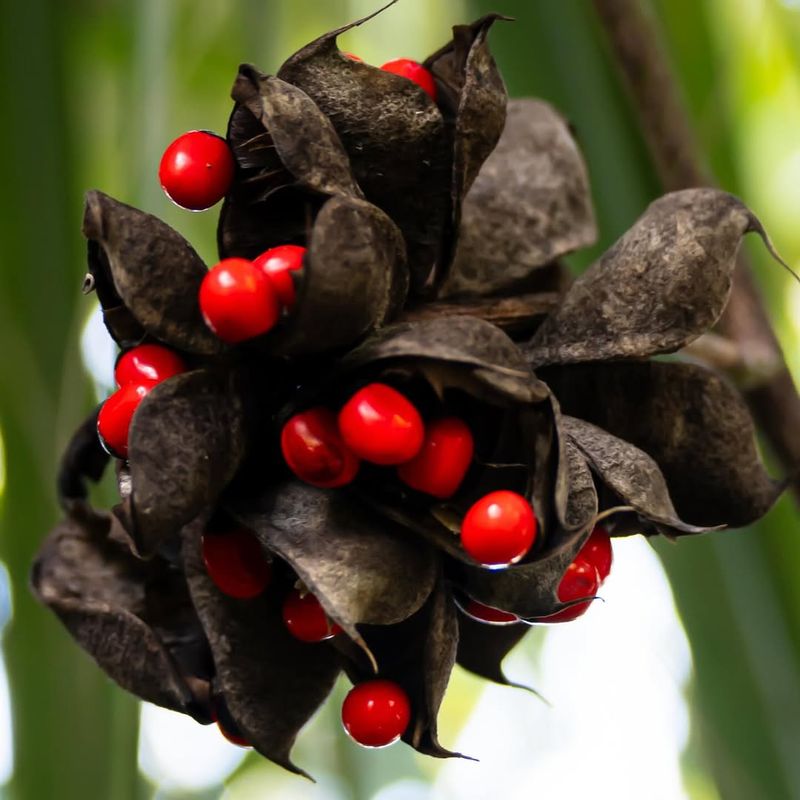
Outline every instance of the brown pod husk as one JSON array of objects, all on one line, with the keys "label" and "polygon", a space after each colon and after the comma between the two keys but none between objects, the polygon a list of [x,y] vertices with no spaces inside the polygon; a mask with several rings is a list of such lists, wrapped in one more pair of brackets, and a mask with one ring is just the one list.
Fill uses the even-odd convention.
[{"label": "brown pod husk", "polygon": [[483,165],[463,204],[458,243],[449,277],[438,294],[443,297],[477,297],[559,286],[559,272],[550,266],[564,255],[594,243],[597,234],[586,165],[565,120],[548,103],[533,99],[517,99],[509,102],[505,128],[497,146]]},{"label": "brown pod husk", "polygon": [[554,495],[554,504],[557,520],[562,529],[569,531],[582,530],[588,527],[597,514],[599,501],[593,478],[586,459],[576,445],[563,430],[563,418],[559,413],[556,417],[556,430],[559,450]]},{"label": "brown pod husk", "polygon": [[728,300],[737,253],[743,236],[753,230],[765,236],[757,219],[736,197],[716,189],[702,188],[674,192],[654,201],[634,225],[596,262],[572,284],[559,309],[540,326],[527,348],[533,366],[628,358],[638,358],[675,351],[704,333],[717,321]]},{"label": "brown pod husk", "polygon": [[319,212],[310,233],[307,255],[294,310],[280,328],[264,338],[265,346],[274,355],[298,355],[328,351],[352,344],[396,314],[406,298],[408,282],[402,238],[393,222],[376,207],[362,200],[340,196],[329,199]]},{"label": "brown pod husk", "polygon": [[207,272],[205,264],[185,239],[158,218],[115,200],[99,191],[89,191],[86,196],[83,234],[102,249],[116,291],[127,309],[147,333],[165,343],[186,352],[208,355],[219,353],[224,347],[203,322],[198,300],[200,284]]},{"label": "brown pod husk", "polygon": [[259,120],[245,106],[236,104],[228,122],[227,139],[237,165],[236,177],[223,204],[218,221],[217,241],[220,258],[237,257],[253,259],[271,247],[288,243],[305,245],[313,220],[328,196],[306,189],[295,183],[295,178],[284,165],[279,156],[270,134]]},{"label": "brown pod husk", "polygon": [[450,127],[453,140],[453,170],[451,187],[452,229],[447,232],[445,254],[436,276],[436,283],[441,284],[447,277],[460,226],[462,202],[484,162],[497,145],[505,125],[507,96],[505,85],[489,49],[487,39],[488,33],[495,21],[509,19],[497,14],[489,14],[469,25],[453,26],[453,40],[423,62],[437,79],[439,97],[438,102]]},{"label": "brown pod husk", "polygon": [[31,585],[36,596],[55,613],[78,643],[117,684],[146,701],[194,716],[199,722],[210,722],[207,665],[203,663],[203,642],[182,575],[158,558],[146,563],[135,558],[123,544],[109,538],[110,520],[107,515],[95,515],[88,520],[67,517],[59,523],[44,542],[32,570]]},{"label": "brown pod husk", "polygon": [[478,676],[498,684],[536,692],[528,687],[508,680],[502,668],[502,662],[509,653],[522,639],[531,627],[521,622],[509,625],[494,625],[482,623],[471,618],[466,614],[460,613],[458,617],[459,638],[456,661],[461,667]]},{"label": "brown pod husk", "polygon": [[361,192],[352,175],[348,157],[329,120],[302,90],[277,78],[265,75],[252,65],[242,65],[231,93],[236,103],[229,120],[227,138],[238,167],[237,177],[228,194],[219,219],[218,240],[220,256],[254,258],[271,247],[286,243],[305,244],[314,218],[327,198],[338,195],[361,198]]},{"label": "brown pod husk", "polygon": [[[409,726],[402,738],[419,752],[436,757],[462,756],[443,748],[438,740],[437,725],[438,712],[455,662],[458,634],[455,605],[444,581],[439,579],[434,590],[423,607],[413,616],[401,623],[389,626],[361,626],[362,634],[377,662],[380,677],[395,681],[404,689],[410,700],[412,714]],[[344,668],[354,684],[376,677],[363,653],[348,642],[337,641],[337,645],[345,655]]]},{"label": "brown pod husk", "polygon": [[691,525],[742,527],[763,516],[782,492],[786,483],[773,480],[766,471],[757,451],[754,425],[744,401],[732,387],[718,375],[700,366],[684,363],[642,363],[592,364],[550,368],[541,373],[557,397],[565,413],[591,423],[638,448],[654,460],[664,477],[677,514]]},{"label": "brown pod husk", "polygon": [[202,562],[200,544],[203,527],[201,519],[183,529],[183,560],[192,598],[210,643],[216,670],[215,689],[223,693],[228,711],[247,740],[265,757],[292,772],[310,777],[291,761],[291,752],[296,736],[329,694],[340,671],[339,657],[330,645],[324,642],[311,645],[297,640],[288,631],[281,617],[281,601],[289,586],[273,585],[259,597],[246,601],[235,600],[221,593],[209,577]]},{"label": "brown pod husk", "polygon": [[338,50],[337,36],[367,20],[361,20],[325,34],[307,45],[284,62],[278,73],[279,78],[302,89],[331,120],[350,158],[354,175],[366,198],[387,213],[403,233],[406,242],[412,286],[417,292],[422,289],[441,257],[442,240],[450,215],[451,154],[444,121],[438,108],[421,88],[407,79],[348,58]]},{"label": "brown pod husk", "polygon": [[387,327],[348,354],[341,362],[341,370],[345,372],[384,362],[412,360],[422,368],[431,367],[428,376],[434,384],[458,386],[481,398],[504,404],[540,402],[548,397],[547,387],[533,375],[520,350],[508,336],[495,326],[478,318],[456,316],[409,323],[401,323]]},{"label": "brown pod husk", "polygon": [[589,423],[564,415],[561,421],[563,431],[580,451],[603,482],[640,516],[659,525],[661,529],[668,528],[676,535],[707,532],[708,527],[690,525],[680,520],[671,500],[665,479],[656,462],[647,454],[628,442],[624,441]]},{"label": "brown pod husk", "polygon": [[238,76],[232,91],[234,101],[243,106],[261,123],[283,165],[302,188],[321,194],[333,195],[342,194],[359,198],[361,193],[351,173],[349,159],[329,118],[323,114],[310,97],[299,88],[276,77],[266,75],[253,66],[245,64],[240,66]]},{"label": "brown pod husk", "polygon": [[142,401],[134,415],[129,434],[130,494],[116,511],[142,555],[150,554],[167,538],[178,534],[181,528],[214,502],[233,477],[243,457],[245,448],[244,409],[242,390],[238,373],[221,370],[201,369],[175,376],[156,386]]},{"label": "brown pod husk", "polygon": [[110,459],[109,455],[101,446],[97,431],[97,419],[101,406],[97,406],[89,415],[73,434],[61,459],[57,477],[57,487],[59,502],[63,510],[68,512],[77,505],[84,505],[88,497],[87,479],[95,484],[100,480]]},{"label": "brown pod husk", "polygon": [[454,105],[454,143],[452,195],[453,207],[457,210],[485,160],[495,148],[502,133],[506,118],[507,93],[504,83],[489,49],[487,38],[490,29],[496,21],[510,19],[498,14],[489,14],[468,25],[453,26],[453,40],[423,62],[424,66],[432,72],[445,92],[445,103]]},{"label": "brown pod husk", "polygon": [[229,499],[228,509],[241,523],[253,530],[267,549],[287,561],[310,591],[316,596],[329,616],[340,625],[353,640],[364,646],[357,624],[391,625],[403,621],[417,612],[431,593],[436,576],[437,558],[431,547],[409,535],[407,531],[361,507],[347,494],[323,490],[297,482],[276,485],[259,496]]}]

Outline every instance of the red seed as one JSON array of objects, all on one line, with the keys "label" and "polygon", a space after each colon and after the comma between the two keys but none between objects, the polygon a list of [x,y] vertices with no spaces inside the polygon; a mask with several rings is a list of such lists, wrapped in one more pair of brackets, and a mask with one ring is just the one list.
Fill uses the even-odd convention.
[{"label": "red seed", "polygon": [[373,463],[383,465],[396,465],[410,460],[418,454],[422,446],[424,437],[424,425],[418,411],[406,397],[390,386],[380,383],[372,383],[355,393],[340,411],[338,421],[339,430],[345,443],[356,456]]},{"label": "red seed", "polygon": [[520,560],[533,547],[537,530],[537,519],[529,502],[522,496],[512,491],[500,490],[487,494],[473,505],[463,519],[461,529],[461,542],[464,550],[478,562],[487,566],[507,566]]},{"label": "red seed", "polygon": [[143,344],[126,351],[119,359],[115,368],[115,378],[118,386],[144,381],[159,383],[169,378],[186,371],[187,367],[179,355],[170,349],[161,345],[153,344]]},{"label": "red seed", "polygon": [[594,529],[588,539],[579,552],[577,558],[589,562],[597,569],[601,583],[607,578],[611,570],[613,559],[611,539],[606,529],[598,525]]},{"label": "red seed", "polygon": [[225,196],[233,180],[235,165],[232,153],[225,139],[207,131],[190,131],[180,136],[169,145],[162,156],[159,169],[159,178],[162,188],[170,199],[178,205],[189,210],[203,210],[209,208]]},{"label": "red seed", "polygon": [[280,313],[278,297],[270,281],[248,260],[231,257],[220,262],[207,273],[202,282],[199,294],[199,305],[206,324],[223,341],[233,344],[247,340],[266,333],[277,323]]},{"label": "red seed", "polygon": [[374,679],[356,685],[347,695],[342,707],[342,722],[347,733],[358,743],[366,747],[374,748],[387,746],[397,741],[406,730],[410,721],[411,712],[409,699],[405,692],[397,683],[384,679]]},{"label": "red seed", "polygon": [[206,532],[202,537],[202,554],[208,575],[221,592],[236,599],[251,599],[261,594],[269,585],[271,578],[271,567],[258,540],[250,530],[237,528],[222,533]]},{"label": "red seed", "polygon": [[310,593],[302,594],[298,589],[293,589],[285,598],[282,609],[283,620],[288,630],[295,638],[308,643],[320,642],[331,638],[342,631],[338,625],[330,621],[316,596]]},{"label": "red seed", "polygon": [[321,488],[334,488],[346,485],[354,479],[361,463],[358,458],[345,444],[339,432],[335,413],[323,407],[317,407],[297,414],[288,420],[281,431],[281,450],[286,463],[296,476],[305,482]]},{"label": "red seed", "polygon": [[518,623],[520,620],[518,616],[512,613],[483,604],[475,600],[470,598],[462,608],[465,614],[479,622],[496,625],[506,625]]},{"label": "red seed", "polygon": [[128,455],[129,433],[134,414],[143,399],[157,383],[150,381],[143,381],[139,383],[126,383],[115,392],[103,403],[98,416],[97,428],[101,443],[110,454],[118,458],[125,459]]},{"label": "red seed", "polygon": [[437,88],[433,75],[421,64],[413,60],[405,58],[400,58],[385,63],[381,67],[381,69],[406,78],[412,81],[422,88],[431,98],[435,102],[437,98]]},{"label": "red seed", "polygon": [[281,304],[291,311],[296,301],[296,289],[290,272],[301,270],[307,248],[297,245],[283,245],[269,249],[254,259],[253,264],[264,273],[271,282]]},{"label": "red seed", "polygon": [[[601,583],[598,572],[594,565],[581,559],[577,559],[570,564],[560,582],[557,592],[558,597],[563,603],[584,598],[591,598],[595,596]],[[591,599],[583,603],[578,603],[554,614],[537,619],[538,622],[553,623],[571,621],[583,615],[588,609],[591,604]]]},{"label": "red seed", "polygon": [[470,466],[474,450],[474,444],[471,432],[463,421],[455,417],[447,417],[433,421],[426,426],[424,441],[420,451],[412,460],[398,466],[398,476],[404,483],[412,488],[441,499],[449,498],[458,490]]}]

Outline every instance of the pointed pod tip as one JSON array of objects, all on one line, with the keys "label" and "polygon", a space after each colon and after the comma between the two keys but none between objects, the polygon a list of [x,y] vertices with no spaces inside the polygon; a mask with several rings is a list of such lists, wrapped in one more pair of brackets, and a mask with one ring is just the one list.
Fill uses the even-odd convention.
[{"label": "pointed pod tip", "polygon": [[345,630],[351,638],[362,650],[366,656],[375,675],[379,675],[379,667],[376,659],[374,655],[364,639],[356,632],[354,636],[349,630]]},{"label": "pointed pod tip", "polygon": [[86,239],[100,239],[103,235],[102,214],[101,209],[104,201],[108,196],[98,190],[94,189],[86,192],[84,202],[84,214],[82,226],[82,232]]}]

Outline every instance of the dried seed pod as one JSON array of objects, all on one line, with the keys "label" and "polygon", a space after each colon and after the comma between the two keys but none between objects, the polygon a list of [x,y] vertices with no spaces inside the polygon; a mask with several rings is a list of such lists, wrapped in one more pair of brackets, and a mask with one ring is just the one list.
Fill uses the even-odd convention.
[{"label": "dried seed pod", "polygon": [[188,713],[203,722],[210,722],[207,647],[188,595],[183,575],[162,560],[142,561],[133,556],[125,546],[109,537],[110,519],[107,515],[82,522],[75,518],[65,519],[56,526],[43,545],[32,570],[31,584],[37,597],[56,613],[74,638],[119,685],[143,699],[171,709]]},{"label": "dried seed pod", "polygon": [[[749,523],[767,511],[784,486],[769,477],[756,451],[753,423],[740,397],[720,376],[691,364],[641,361],[682,347],[717,321],[728,297],[735,255],[744,233],[764,230],[740,200],[710,188],[674,193],[654,203],[628,233],[558,299],[565,273],[559,257],[594,240],[595,230],[585,167],[564,119],[540,100],[510,102],[486,41],[497,14],[453,29],[453,39],[425,62],[437,84],[437,102],[412,81],[343,56],[335,41],[350,25],[319,37],[287,60],[275,78],[246,65],[239,68],[227,137],[237,168],[217,227],[221,255],[251,258],[285,242],[307,247],[302,268],[293,273],[296,302],[270,333],[234,347],[222,346],[201,319],[196,294],[207,268],[183,238],[155,218],[94,191],[88,194],[84,230],[89,240],[89,276],[111,334],[123,347],[151,338],[171,345],[191,368],[154,387],[137,408],[130,428],[128,461],[116,463],[120,502],[111,516],[88,505],[88,483],[99,479],[108,461],[95,436],[97,410],[80,426],[67,448],[58,476],[59,497],[67,516],[46,539],[33,570],[33,590],[116,682],[137,695],[209,722],[215,702],[228,726],[268,759],[298,773],[290,753],[299,731],[327,696],[342,666],[354,682],[380,675],[398,683],[411,701],[411,722],[403,738],[423,754],[453,756],[438,740],[437,716],[454,662],[497,683],[508,684],[501,661],[528,629],[523,622],[500,628],[482,624],[459,612],[454,593],[526,620],[549,616],[586,600],[560,601],[557,588],[601,516],[610,516],[614,536],[635,530],[672,536]],[[280,450],[281,429],[289,416],[314,408],[331,415],[376,381],[408,393],[418,434],[434,419],[458,418],[475,444],[466,466],[461,459],[456,492],[444,499],[410,488],[394,471],[364,462],[345,489],[322,490],[295,480]],[[520,493],[536,510],[537,541],[518,564],[492,571],[469,557],[458,536],[464,515],[479,500],[500,489]],[[256,553],[271,561],[271,584],[255,597],[235,599],[219,591],[201,558],[201,536],[234,520],[254,531]],[[303,643],[293,637],[280,618],[283,600],[298,580],[317,597],[327,616],[343,630],[331,642]],[[521,346],[494,323],[532,339]]]},{"label": "dried seed pod", "polygon": [[545,290],[558,287],[560,270],[554,270],[551,265],[564,255],[594,243],[597,235],[586,166],[565,120],[549,104],[533,99],[510,100],[504,131],[495,149],[485,162],[463,202],[458,243],[449,276],[439,293],[441,297],[480,297],[515,291]]},{"label": "dried seed pod", "polygon": [[193,602],[209,640],[216,670],[215,686],[224,696],[228,710],[247,740],[265,757],[293,772],[306,774],[292,763],[290,755],[297,734],[329,693],[340,670],[338,657],[327,643],[319,643],[310,658],[308,646],[291,635],[282,621],[280,586],[273,585],[265,594],[244,604],[221,593],[206,573],[200,554],[200,537],[203,527],[202,518],[184,529],[183,536],[183,562]]},{"label": "dried seed pod", "polygon": [[197,299],[199,288],[206,271],[204,263],[185,239],[159,219],[115,200],[99,191],[87,193],[83,230],[85,236],[101,248],[114,288],[131,315],[147,333],[177,349],[204,355],[211,355],[222,351],[222,344],[204,324]]},{"label": "dried seed pod", "polygon": [[707,330],[717,321],[729,298],[735,259],[743,236],[752,230],[764,235],[760,223],[738,198],[715,189],[701,188],[674,192],[656,200],[625,235],[619,240],[572,285],[561,306],[539,329],[528,347],[531,360],[535,366],[626,358],[641,358],[677,350]]}]

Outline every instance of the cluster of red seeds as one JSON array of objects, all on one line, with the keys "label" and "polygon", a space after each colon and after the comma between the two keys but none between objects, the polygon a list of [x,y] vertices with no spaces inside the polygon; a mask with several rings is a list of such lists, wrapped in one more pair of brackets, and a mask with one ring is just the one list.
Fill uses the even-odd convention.
[{"label": "cluster of red seeds", "polygon": [[[356,478],[362,461],[394,468],[398,479],[410,488],[444,501],[457,493],[473,461],[473,435],[464,421],[452,415],[424,421],[414,404],[397,389],[379,382],[358,389],[337,412],[320,405],[292,416],[283,427],[279,443],[286,464],[299,479],[321,488],[344,487]],[[292,273],[302,269],[306,248],[289,244],[270,249],[253,260],[227,258],[210,269],[200,288],[199,303],[206,323],[222,341],[234,344],[267,333],[297,300]],[[165,192],[178,206],[195,211],[208,209],[226,195],[234,178],[235,162],[225,139],[207,131],[191,131],[176,139],[163,154],[158,176]],[[463,549],[485,567],[500,568],[517,562],[531,550],[537,534],[537,518],[529,502],[516,492],[501,490],[488,493],[472,505],[462,520],[460,533]],[[105,447],[117,458],[127,458],[129,425],[140,402],[156,384],[188,369],[179,356],[164,346],[145,343],[124,353],[115,368],[118,390],[103,403],[98,419],[98,433]],[[271,566],[252,531],[236,528],[203,535],[202,554],[208,575],[222,593],[244,602],[264,593],[271,580]],[[357,684],[342,705],[342,722],[350,737],[366,747],[382,747],[399,740],[410,722],[410,702],[404,690],[391,680],[375,679]],[[598,526],[565,574],[557,590],[561,602],[592,598],[611,569],[612,554],[609,534]],[[321,642],[342,632],[327,616],[316,596],[297,586],[286,595],[281,612],[288,632],[305,643]],[[380,68],[411,80],[436,101],[436,84],[429,70],[411,59],[396,59]],[[516,615],[468,599],[458,605],[465,614],[482,623],[500,625],[522,622]],[[238,745],[248,744],[222,711],[213,715],[224,736]],[[588,609],[589,599],[538,621],[559,622],[575,619]],[[345,52],[346,57],[359,62],[361,58]]]},{"label": "cluster of red seeds", "polygon": [[143,344],[125,352],[118,361],[115,370],[115,379],[119,388],[103,404],[98,417],[98,432],[102,443],[113,456],[120,458],[128,458],[128,435],[132,418],[141,401],[154,386],[175,375],[184,372],[187,368],[180,356],[168,348],[154,344]]},{"label": "cluster of red seeds", "polygon": [[[362,460],[381,466],[395,466],[398,479],[413,489],[440,499],[447,499],[457,492],[472,462],[474,447],[472,432],[461,419],[449,415],[425,423],[416,407],[399,391],[383,383],[371,383],[354,393],[337,414],[326,407],[318,407],[297,414],[286,423],[281,433],[281,446],[285,461],[299,479],[322,488],[342,487],[355,479]],[[518,561],[528,553],[535,541],[537,522],[533,509],[524,497],[512,491],[495,491],[479,499],[467,512],[461,526],[461,543],[467,553],[486,567],[504,567]]]},{"label": "cluster of red seeds", "polygon": [[[268,250],[253,261],[240,258],[225,258],[211,269],[201,285],[199,303],[205,321],[218,337],[227,343],[234,344],[265,334],[278,322],[283,308],[290,311],[295,301],[295,288],[290,272],[301,269],[305,248],[295,245],[285,245]],[[158,172],[164,192],[178,205],[189,210],[205,210],[226,196],[234,177],[235,164],[232,153],[224,139],[208,131],[191,131],[179,137],[166,149]],[[436,85],[431,73],[420,64],[409,59],[396,59],[385,64],[380,68],[416,82],[435,102]],[[351,60],[362,61],[356,55],[346,54]]]}]

